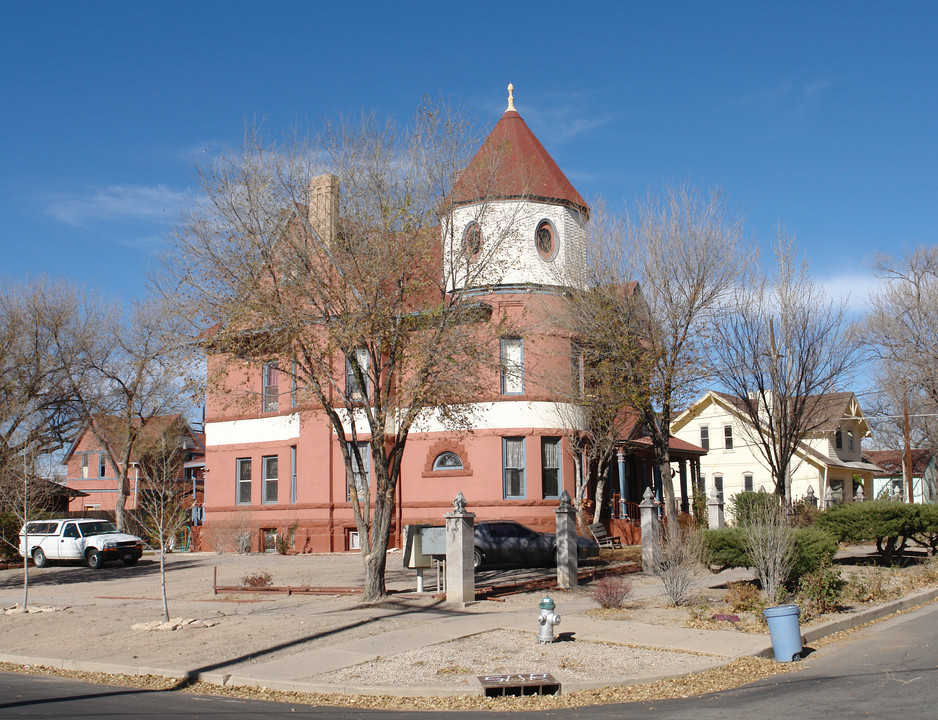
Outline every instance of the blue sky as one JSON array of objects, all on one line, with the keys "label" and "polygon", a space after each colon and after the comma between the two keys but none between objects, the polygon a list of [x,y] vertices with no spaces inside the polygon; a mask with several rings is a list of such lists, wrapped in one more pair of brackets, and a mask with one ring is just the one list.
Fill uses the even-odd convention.
[{"label": "blue sky", "polygon": [[723,190],[731,207],[746,214],[749,233],[766,242],[779,222],[796,234],[817,278],[863,295],[872,253],[935,242],[938,157],[934,132],[938,126],[938,3],[696,3],[414,2],[407,3],[157,2],[8,2],[0,4],[0,231],[4,275],[63,274],[128,298],[144,293],[145,268],[159,250],[185,196],[194,191],[193,165],[240,141],[246,123],[259,118],[274,135],[296,123],[315,126],[323,117],[365,109],[407,120],[423,96],[452,96],[488,129],[505,109],[507,82],[515,85],[516,107],[584,197],[604,196],[610,204],[637,198],[670,181]]}]

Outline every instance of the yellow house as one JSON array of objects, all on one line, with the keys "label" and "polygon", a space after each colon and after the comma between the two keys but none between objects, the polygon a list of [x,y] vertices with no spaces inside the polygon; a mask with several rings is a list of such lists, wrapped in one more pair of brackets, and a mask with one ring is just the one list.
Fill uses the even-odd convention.
[{"label": "yellow house", "polygon": [[[818,499],[820,507],[825,507],[828,488],[835,503],[857,500],[859,488],[863,487],[863,498],[870,499],[873,473],[880,468],[862,459],[861,452],[862,440],[871,436],[871,431],[854,393],[822,394],[815,403],[817,416],[810,423],[814,428],[798,446],[791,464],[792,498],[798,500],[812,494]],[[758,437],[739,397],[709,390],[673,421],[671,433],[679,439],[699,445],[709,452],[700,459],[701,481],[708,495],[714,486],[726,501],[740,491],[775,491],[775,486],[768,464],[760,451]]]}]

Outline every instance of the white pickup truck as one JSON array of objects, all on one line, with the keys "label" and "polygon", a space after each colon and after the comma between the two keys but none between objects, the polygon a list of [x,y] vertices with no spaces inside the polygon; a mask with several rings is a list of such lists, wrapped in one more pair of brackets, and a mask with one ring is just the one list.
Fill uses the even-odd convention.
[{"label": "white pickup truck", "polygon": [[19,552],[21,556],[30,558],[38,568],[46,567],[50,561],[63,560],[84,560],[90,569],[98,569],[107,561],[120,559],[125,565],[134,565],[142,555],[144,543],[139,537],[119,532],[109,521],[94,519],[57,519],[29,522],[21,530],[19,536]]}]

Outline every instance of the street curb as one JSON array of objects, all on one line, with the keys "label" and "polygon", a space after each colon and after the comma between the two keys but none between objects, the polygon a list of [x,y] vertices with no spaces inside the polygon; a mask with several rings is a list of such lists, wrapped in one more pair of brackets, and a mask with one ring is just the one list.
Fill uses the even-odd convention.
[{"label": "street curb", "polygon": [[[868,609],[851,613],[845,617],[829,620],[802,631],[802,645],[808,645],[832,634],[857,627],[864,624],[918,605],[931,602],[938,598],[938,588],[931,588],[921,591],[915,592],[903,598],[885,603]],[[752,656],[770,658],[774,657],[774,651],[771,645]]]}]

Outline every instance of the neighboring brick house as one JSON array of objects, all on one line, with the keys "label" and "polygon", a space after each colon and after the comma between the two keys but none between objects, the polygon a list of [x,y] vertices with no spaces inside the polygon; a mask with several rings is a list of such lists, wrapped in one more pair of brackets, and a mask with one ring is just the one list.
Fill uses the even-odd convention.
[{"label": "neighboring brick house", "polygon": [[[864,459],[861,444],[863,439],[871,436],[871,431],[853,392],[820,395],[817,405],[818,416],[811,423],[816,427],[797,448],[791,469],[793,500],[804,498],[810,487],[823,508],[828,487],[832,492],[834,502],[852,501],[861,485],[866,499],[871,497],[873,475],[880,468]],[[749,431],[751,424],[738,397],[710,390],[675,419],[672,424],[672,434],[685,441],[697,443],[709,451],[700,464],[702,485],[708,494],[714,485],[727,501],[740,491],[774,491],[775,485],[767,465]]]},{"label": "neighboring brick house", "polygon": [[[873,475],[873,498],[897,498],[907,502],[908,494],[904,478],[904,452],[896,450],[868,450],[863,453],[864,459],[882,468]],[[912,471],[911,475],[914,503],[938,503],[938,457],[930,450],[913,448],[911,452],[912,456]]]},{"label": "neighboring brick house", "polygon": [[[563,279],[586,260],[586,228],[590,212],[585,202],[511,104],[452,190],[456,207],[451,220],[462,252],[480,242],[487,232],[504,233],[504,224],[511,224],[510,238],[497,251],[498,278],[478,278],[478,300],[492,309],[493,323],[504,317],[518,330],[499,342],[501,373],[493,371],[490,389],[475,402],[473,428],[457,433],[432,420],[414,427],[407,440],[397,493],[391,545],[399,544],[402,526],[415,523],[441,524],[458,492],[463,492],[478,520],[511,518],[541,530],[553,530],[560,493],[575,494],[575,466],[557,398],[545,378],[576,375],[577,350],[569,332],[557,326]],[[296,390],[274,364],[250,367],[225,364],[226,387],[210,384],[206,400],[205,538],[236,526],[250,532],[254,549],[270,547],[275,537],[291,530],[296,551],[339,551],[357,548],[357,536],[340,445],[323,411],[298,405]],[[651,462],[627,462],[624,454],[611,467],[606,503],[619,491],[619,500],[637,501],[652,479]],[[225,393],[245,386],[253,389],[257,399],[252,410],[225,401]],[[506,150],[493,183],[487,158],[496,150]],[[323,192],[321,178],[311,186],[310,208]],[[689,460],[704,452],[689,444],[679,444]],[[478,177],[486,176],[484,201],[476,188]],[[209,356],[210,372],[224,360]],[[373,479],[366,461],[360,476]],[[641,450],[640,432],[632,445]],[[451,262],[446,249],[441,262]],[[487,213],[477,210],[485,202]]]},{"label": "neighboring brick house", "polygon": [[[82,496],[71,499],[68,508],[72,512],[86,512],[91,511],[114,512],[117,503],[119,479],[105,449],[91,428],[90,423],[85,423],[63,460],[66,470],[65,484],[68,488],[82,491]],[[152,417],[144,423],[136,422],[145,437],[156,437],[176,425],[182,430],[177,440],[185,452],[183,466],[177,480],[193,493],[193,524],[199,524],[204,491],[204,434],[196,432],[177,414]],[[143,488],[143,480],[137,458],[131,456],[127,478],[125,510],[132,511],[137,509],[140,492]],[[112,447],[121,447],[122,443],[121,419],[109,416],[95,416],[96,425]]]}]

